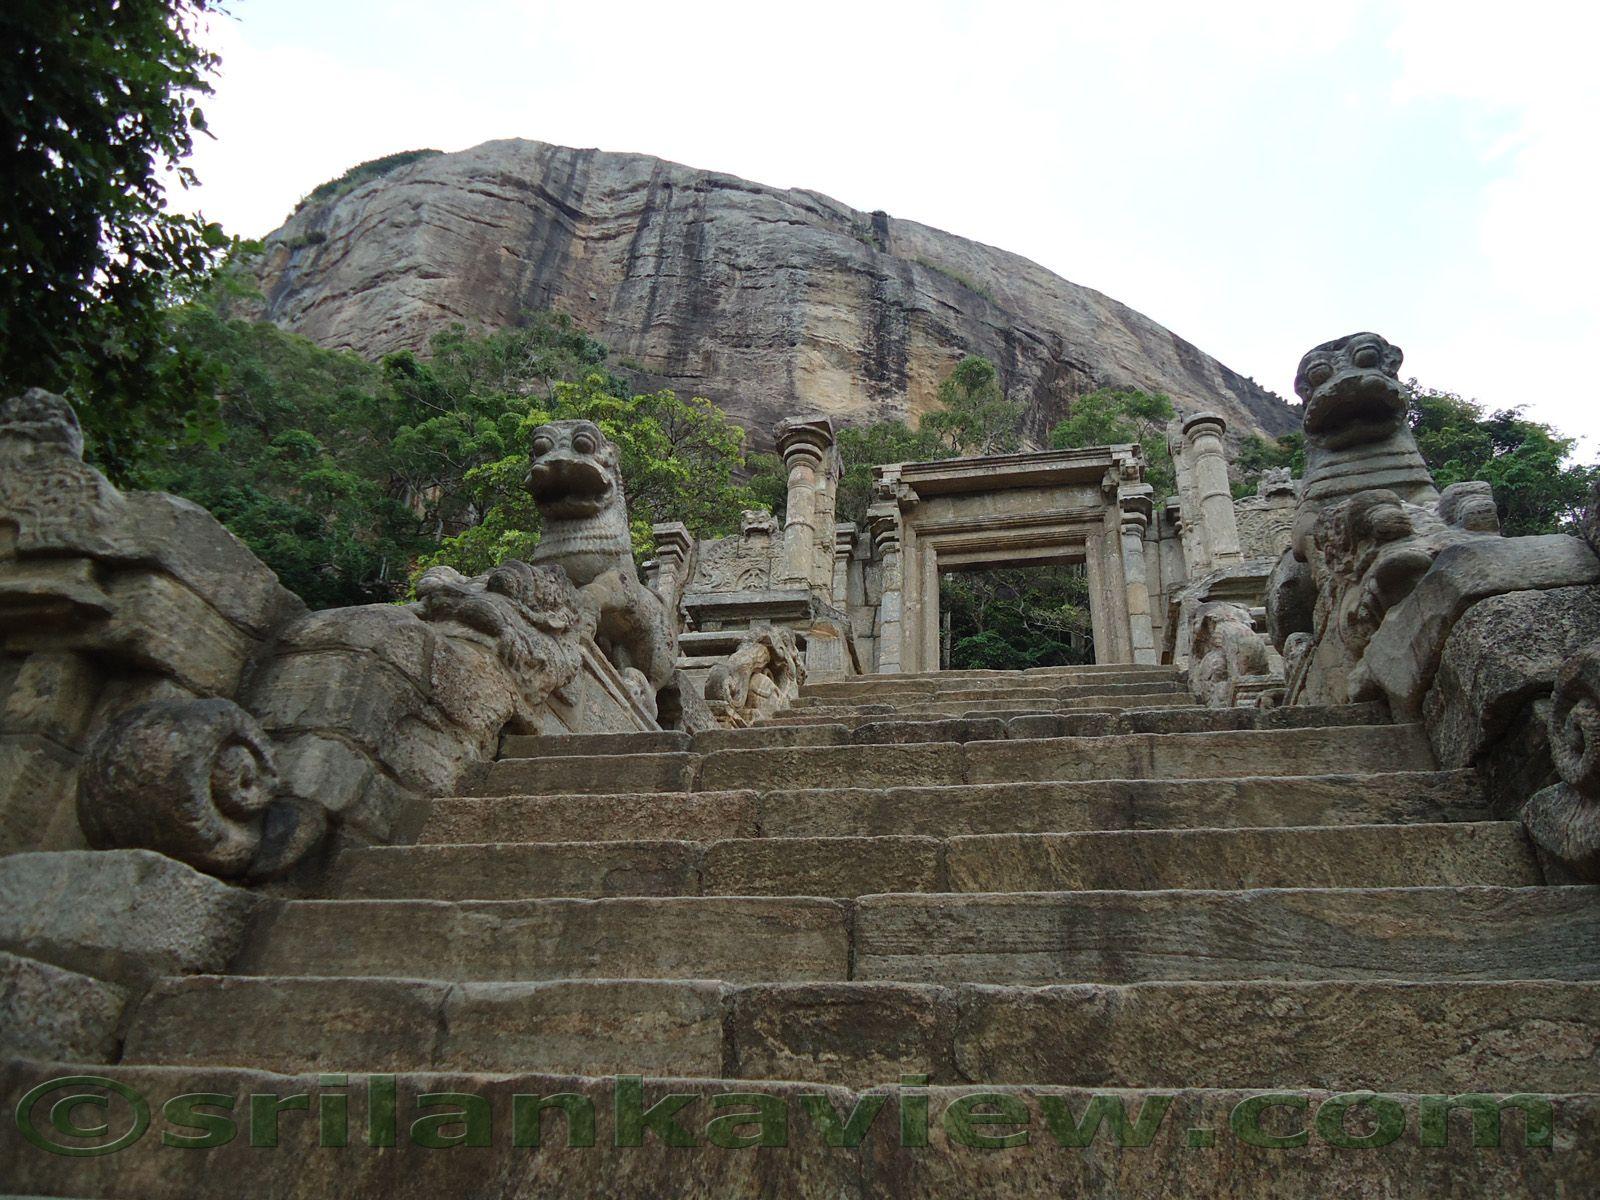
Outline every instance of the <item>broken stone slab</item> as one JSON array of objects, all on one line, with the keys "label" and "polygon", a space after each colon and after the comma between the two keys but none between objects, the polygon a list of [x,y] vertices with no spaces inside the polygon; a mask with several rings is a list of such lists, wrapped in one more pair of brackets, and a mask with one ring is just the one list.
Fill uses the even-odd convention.
[{"label": "broken stone slab", "polygon": [[262,902],[254,894],[225,884],[161,854],[145,850],[26,852],[0,858],[0,948],[109,981],[139,984],[161,975],[218,971],[225,967],[241,945],[248,921]]},{"label": "broken stone slab", "polygon": [[1540,591],[1600,583],[1600,558],[1580,539],[1558,534],[1509,538],[1477,538],[1445,549],[1409,595],[1388,611],[1367,647],[1359,669],[1363,681],[1351,688],[1357,700],[1386,696],[1397,719],[1414,720],[1422,714],[1425,695],[1434,682],[1450,631],[1472,606],[1491,597],[1513,592]]},{"label": "broken stone slab", "polygon": [[14,1055],[33,1059],[99,1063],[115,1061],[118,1047],[117,1028],[129,995],[127,988],[38,960],[0,951],[0,1055]]}]

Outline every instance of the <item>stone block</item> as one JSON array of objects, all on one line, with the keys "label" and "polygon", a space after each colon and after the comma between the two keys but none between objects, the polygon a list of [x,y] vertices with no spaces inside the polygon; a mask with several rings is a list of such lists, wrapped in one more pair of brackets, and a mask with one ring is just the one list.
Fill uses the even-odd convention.
[{"label": "stone block", "polygon": [[117,1057],[117,1026],[129,994],[126,988],[27,957],[0,951],[0,1056],[12,1055],[39,1060],[107,1064]]},{"label": "stone block", "polygon": [[259,898],[155,852],[140,850],[23,853],[0,858],[0,948],[107,980],[139,983],[160,975],[219,971],[235,955]]},{"label": "stone block", "polygon": [[[1412,592],[1388,611],[1361,659],[1361,671],[1377,694],[1386,695],[1397,719],[1416,719],[1437,673],[1449,633],[1468,609],[1487,598],[1512,592],[1541,591],[1600,583],[1600,560],[1584,541],[1564,535],[1505,538],[1478,538],[1444,549]],[[1357,699],[1372,699],[1376,695],[1358,695]]]},{"label": "stone block", "polygon": [[921,985],[816,983],[799,985],[767,984],[739,988],[731,993],[727,1029],[729,1062],[736,1074],[749,1078],[779,1078],[861,1086],[896,1082],[902,1074],[920,1074],[943,1082],[952,1078],[949,1050],[954,1013],[953,998],[941,989]]}]

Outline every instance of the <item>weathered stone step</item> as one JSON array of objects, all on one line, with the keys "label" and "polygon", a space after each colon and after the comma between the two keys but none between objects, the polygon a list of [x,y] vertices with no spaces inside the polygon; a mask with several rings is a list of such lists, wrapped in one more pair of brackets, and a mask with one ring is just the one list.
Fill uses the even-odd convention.
[{"label": "weathered stone step", "polygon": [[1163,980],[1340,979],[1600,979],[1600,887],[1451,887],[1069,892],[991,895],[913,894],[865,897],[856,904],[853,951],[855,978],[1036,984],[1074,981],[1120,983]]},{"label": "weathered stone step", "polygon": [[958,836],[796,837],[718,840],[713,842],[643,840],[402,846],[351,850],[342,855],[325,894],[353,899],[511,900],[550,897],[803,895],[848,898],[879,892],[977,892],[1292,887],[1375,887],[1455,885],[1534,886],[1543,880],[1519,823],[1489,823]]},{"label": "weathered stone step", "polygon": [[1154,708],[1197,708],[1198,701],[1186,693],[1161,693],[1110,697],[1091,697],[1077,700],[1048,702],[960,701],[904,706],[874,704],[819,706],[801,710],[787,709],[763,722],[763,726],[817,723],[856,723],[889,719],[927,719],[995,717],[1006,718],[1023,715],[1097,713]]},{"label": "weathered stone step", "polygon": [[934,785],[1062,780],[1235,777],[1268,771],[1285,775],[1312,775],[1354,770],[1369,773],[1432,767],[1432,749],[1421,725],[1230,731],[1215,733],[1157,734],[874,745],[868,752],[856,746],[789,746],[715,750],[708,754],[668,753],[505,759],[482,765],[462,788],[467,795],[513,795],[580,792],[596,794],[825,787],[844,781],[860,786]]},{"label": "weathered stone step", "polygon": [[129,1023],[122,1061],[179,1065],[226,1064],[278,1071],[543,1071],[590,1075],[617,1073],[803,1080],[853,1087],[895,1082],[901,1074],[925,1074],[934,1083],[1042,1083],[1111,1087],[1317,1088],[1436,1091],[1578,1091],[1592,1087],[1600,1052],[1600,984],[1589,982],[1457,982],[1171,983],[1040,987],[842,982],[736,985],[694,980],[453,983],[422,979],[194,977],[162,980],[137,1006]]},{"label": "weathered stone step", "polygon": [[1221,733],[1123,735],[1100,737],[875,746],[868,754],[854,747],[792,747],[720,750],[705,755],[698,768],[697,786],[704,789],[825,787],[847,781],[860,786],[933,785],[1063,780],[1168,778],[1225,778],[1266,772],[1305,776],[1355,770],[1367,773],[1433,766],[1432,750],[1420,725],[1326,729],[1233,731]]},{"label": "weathered stone step", "polygon": [[[240,1196],[371,1196],[408,1200],[487,1195],[513,1200],[558,1196],[741,1197],[769,1195],[856,1200],[982,1195],[1000,1200],[1048,1195],[1110,1200],[1159,1195],[1218,1200],[1265,1196],[1587,1197],[1600,1173],[1600,1097],[1582,1093],[1551,1094],[1555,1142],[1528,1144],[1520,1115],[1509,1105],[1496,1149],[1474,1149],[1464,1111],[1451,1116],[1448,1149],[1419,1145],[1425,1112],[1439,1099],[1403,1092],[1388,1094],[1400,1129],[1392,1146],[1366,1150],[1330,1145],[1316,1129],[1338,1116],[1355,1134],[1367,1131],[1370,1113],[1319,1090],[1303,1094],[1304,1109],[1262,1111],[1258,1128],[1267,1133],[1306,1132],[1304,1149],[1254,1150],[1230,1131],[1230,1116],[1262,1090],[1163,1089],[1154,1108],[1152,1093],[1052,1086],[992,1086],[1023,1119],[991,1127],[972,1121],[971,1084],[905,1090],[893,1084],[865,1093],[819,1085],[708,1078],[627,1080],[532,1072],[398,1073],[393,1081],[396,1145],[374,1149],[365,1120],[372,1083],[358,1074],[340,1089],[313,1073],[282,1075],[236,1068],[123,1066],[97,1071],[144,1098],[218,1095],[229,1098],[309,1096],[312,1110],[276,1113],[277,1147],[264,1153],[248,1135],[249,1113],[222,1113],[237,1134],[213,1149],[190,1154],[165,1143],[158,1130],[194,1138],[196,1126],[168,1126],[158,1107],[149,1133],[113,1155],[68,1158],[11,1140],[5,1187],[16,1195],[139,1197],[143,1200],[235,1200]],[[461,1092],[476,1097],[472,1133],[483,1133],[485,1146],[442,1151],[413,1141],[437,1121],[437,1136],[460,1138],[470,1126],[446,1122],[461,1106],[421,1107],[422,1095]],[[753,1113],[749,1101],[718,1107],[717,1097],[759,1092],[777,1144],[740,1152],[728,1138],[759,1133],[754,1116],[732,1128],[712,1121]],[[540,1112],[541,1149],[519,1144],[514,1126],[520,1097],[554,1098],[557,1108]],[[666,1116],[685,1144],[668,1145],[656,1126],[639,1129],[639,1144],[620,1133],[618,1113],[639,1122],[645,1110],[672,1097],[650,1121]],[[18,1098],[40,1082],[39,1063],[0,1063],[0,1089]],[[328,1149],[329,1095],[349,1095],[349,1146]],[[1109,1108],[1150,1135],[1134,1143],[1089,1116]],[[1006,1150],[974,1149],[973,1134],[998,1136],[1026,1132],[1028,1143]],[[957,1102],[966,1113],[964,1145],[945,1128]],[[1087,1146],[1070,1146],[1057,1132],[1083,1121]],[[573,1142],[574,1115],[594,1118],[594,1135]],[[927,1145],[902,1145],[901,1127],[928,1131]],[[1196,1130],[1214,1135],[1214,1148],[1197,1148]]]},{"label": "weathered stone step", "polygon": [[862,697],[890,693],[901,695],[923,694],[935,696],[953,691],[980,689],[1081,687],[1151,683],[1161,685],[1177,682],[1179,676],[1171,667],[1121,667],[1088,674],[1032,675],[1011,674],[977,675],[950,673],[916,677],[901,675],[861,676],[808,683],[801,687],[801,696],[832,697]]},{"label": "weathered stone step", "polygon": [[955,702],[973,702],[984,701],[1014,703],[1082,700],[1088,698],[1113,698],[1131,695],[1183,694],[1185,690],[1179,681],[1171,677],[1124,682],[1099,682],[1050,687],[1038,686],[972,687],[934,690],[876,687],[855,693],[801,694],[794,702],[793,708],[800,711],[821,707],[844,707],[862,704],[906,706],[938,706]]},{"label": "weathered stone step", "polygon": [[714,978],[734,981],[846,978],[849,971],[850,907],[832,900],[802,897],[673,897],[469,902],[399,901],[282,901],[260,910],[232,972],[247,975],[324,975],[431,976],[455,980],[537,980],[575,978]]},{"label": "weathered stone step", "polygon": [[790,836],[861,836],[1038,833],[1103,830],[1423,823],[1486,820],[1492,817],[1476,773],[1459,771],[1212,780],[1128,780],[917,787],[618,794],[599,799],[585,794],[445,798],[430,803],[418,841],[425,844],[588,841],[601,831],[609,838],[703,841],[725,837]]},{"label": "weathered stone step", "polygon": [[677,731],[546,735],[507,735],[502,738],[499,757],[534,757],[589,756],[674,752],[683,752],[691,749],[692,739],[689,734]]},{"label": "weathered stone step", "polygon": [[958,742],[1020,738],[1100,736],[1131,733],[1187,733],[1390,724],[1388,710],[1378,703],[1327,707],[1305,706],[1279,709],[1176,707],[1103,712],[1034,713],[1002,717],[864,717],[836,722],[765,724],[743,729],[717,730],[697,735],[692,746],[698,751],[769,746],[837,745],[950,741]]},{"label": "weathered stone step", "polygon": [[248,975],[364,975],[489,981],[579,978],[716,978],[737,982],[878,979],[920,982],[1042,983],[1281,979],[1600,979],[1600,888],[1576,887],[1439,887],[978,894],[898,894],[862,897],[852,905],[810,897],[710,897],[500,901],[283,901],[263,910],[232,973]]}]

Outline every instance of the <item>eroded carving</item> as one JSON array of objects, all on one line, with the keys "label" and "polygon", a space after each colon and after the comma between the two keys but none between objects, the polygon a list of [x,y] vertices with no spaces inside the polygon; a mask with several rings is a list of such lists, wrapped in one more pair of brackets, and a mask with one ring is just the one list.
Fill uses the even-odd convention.
[{"label": "eroded carving", "polygon": [[1194,663],[1189,672],[1190,691],[1201,701],[1211,707],[1255,706],[1270,707],[1281,695],[1284,680],[1272,670],[1270,650],[1264,638],[1255,631],[1250,610],[1240,603],[1213,601],[1202,604],[1195,613],[1192,649]]},{"label": "eroded carving", "polygon": [[765,626],[755,629],[725,661],[714,666],[705,681],[705,700],[716,723],[725,728],[745,727],[786,708],[798,694],[807,673],[793,631]]},{"label": "eroded carving", "polygon": [[1600,883],[1600,643],[1593,643],[1562,665],[1555,685],[1548,726],[1551,755],[1562,781],[1533,795],[1523,810],[1523,822],[1538,849],[1577,879]]}]

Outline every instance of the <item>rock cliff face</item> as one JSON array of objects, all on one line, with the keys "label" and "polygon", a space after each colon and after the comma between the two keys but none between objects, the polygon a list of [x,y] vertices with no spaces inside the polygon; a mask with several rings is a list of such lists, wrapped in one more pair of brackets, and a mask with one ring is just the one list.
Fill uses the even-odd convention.
[{"label": "rock cliff face", "polygon": [[532,308],[563,310],[640,369],[640,383],[704,395],[720,404],[764,443],[780,418],[817,412],[854,423],[922,413],[934,404],[937,385],[964,353],[982,354],[998,364],[1009,396],[1027,401],[1029,437],[1040,441],[1076,395],[1106,384],[1165,390],[1183,411],[1218,409],[1236,430],[1280,434],[1298,426],[1292,407],[1132,309],[1013,254],[881,213],[863,213],[815,192],[777,189],[648,157],[508,140],[414,162],[338,196],[311,202],[268,239],[261,279],[270,319],[326,345],[372,354],[423,345],[431,332],[452,321],[507,327]]}]

